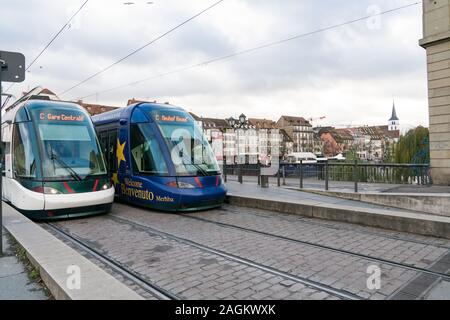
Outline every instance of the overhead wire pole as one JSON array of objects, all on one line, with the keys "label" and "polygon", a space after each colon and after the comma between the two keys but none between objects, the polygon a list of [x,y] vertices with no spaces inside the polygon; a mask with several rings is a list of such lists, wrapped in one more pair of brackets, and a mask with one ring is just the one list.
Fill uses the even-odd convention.
[{"label": "overhead wire pole", "polygon": [[151,80],[167,76],[172,74],[179,73],[199,67],[225,60],[238,56],[250,53],[259,50],[279,45],[291,41],[295,40],[341,27],[370,19],[377,16],[380,16],[398,11],[420,4],[422,3],[419,1],[398,7],[375,14],[369,15],[352,20],[315,30],[310,32],[304,33],[280,40],[261,45],[251,48],[239,51],[191,65],[183,67],[142,79],[101,91],[78,98],[83,99],[89,97],[117,90],[126,87],[139,84]]},{"label": "overhead wire pole", "polygon": [[[40,52],[32,61],[25,70],[25,72],[29,70],[30,68],[42,55],[50,46],[59,36],[65,29],[70,23],[79,13],[86,5],[87,4],[89,0],[85,0],[85,1],[80,7],[69,19],[60,29],[45,46]],[[6,90],[5,93],[9,92],[15,84],[16,83],[12,83]]]},{"label": "overhead wire pole", "polygon": [[111,64],[104,68],[81,81],[69,88],[58,94],[58,96],[62,96],[92,79],[105,72],[137,53],[156,42],[161,39],[180,28],[191,21],[223,2],[225,0],[220,0],[204,9],[176,26],[165,32],[159,36],[128,54]]},{"label": "overhead wire pole", "polygon": [[[3,145],[2,130],[1,126],[2,122],[2,78],[3,60],[0,60],[0,164],[1,170],[0,175],[0,179],[3,180],[4,162],[3,158],[4,150]],[[3,192],[2,187],[3,181],[0,181],[0,256],[4,255],[3,254]]]}]

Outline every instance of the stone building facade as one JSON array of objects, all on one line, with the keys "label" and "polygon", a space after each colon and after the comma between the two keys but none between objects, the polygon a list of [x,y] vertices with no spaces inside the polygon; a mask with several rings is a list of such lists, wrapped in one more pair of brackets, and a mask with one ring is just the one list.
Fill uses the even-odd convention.
[{"label": "stone building facade", "polygon": [[422,47],[426,49],[427,58],[428,80],[429,114],[430,146],[430,155],[431,175],[434,183],[440,185],[450,185],[450,0],[423,0],[423,38],[419,42]]}]

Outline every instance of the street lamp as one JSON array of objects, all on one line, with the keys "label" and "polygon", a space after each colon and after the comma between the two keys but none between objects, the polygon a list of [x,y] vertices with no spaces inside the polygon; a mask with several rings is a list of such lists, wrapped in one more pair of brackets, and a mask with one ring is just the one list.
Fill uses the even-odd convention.
[{"label": "street lamp", "polygon": [[239,122],[241,127],[245,124],[246,120],[246,116],[243,114],[242,113],[239,117]]}]

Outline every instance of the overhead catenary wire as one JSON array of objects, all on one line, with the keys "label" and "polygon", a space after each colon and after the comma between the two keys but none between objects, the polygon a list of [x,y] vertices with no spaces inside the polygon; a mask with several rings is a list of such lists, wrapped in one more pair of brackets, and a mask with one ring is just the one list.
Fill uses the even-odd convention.
[{"label": "overhead catenary wire", "polygon": [[367,20],[371,18],[399,11],[423,3],[420,1],[412,3],[377,13],[368,15],[341,23],[329,26],[305,33],[300,34],[254,47],[210,59],[205,61],[158,74],[152,76],[128,83],[80,97],[76,100],[79,100],[117,90],[127,87],[136,85],[141,83],[173,74],[187,71],[196,68],[232,58],[238,56],[250,53],[259,50],[279,45],[288,42],[309,36],[356,23]]},{"label": "overhead catenary wire", "polygon": [[103,73],[109,70],[120,63],[154,43],[170,34],[180,28],[196,18],[215,7],[225,0],[219,0],[186,20],[155,38],[149,42],[138,48],[111,64],[81,81],[69,88],[58,94],[60,96],[64,95],[69,92]]},{"label": "overhead catenary wire", "polygon": [[[39,53],[26,68],[25,72],[29,70],[34,63],[39,59],[50,46],[59,36],[66,28],[79,13],[86,5],[87,4],[89,0],[86,0],[79,8],[69,19],[59,30],[44,47]],[[6,91],[7,93],[15,84],[16,83],[12,83],[8,88]]]}]

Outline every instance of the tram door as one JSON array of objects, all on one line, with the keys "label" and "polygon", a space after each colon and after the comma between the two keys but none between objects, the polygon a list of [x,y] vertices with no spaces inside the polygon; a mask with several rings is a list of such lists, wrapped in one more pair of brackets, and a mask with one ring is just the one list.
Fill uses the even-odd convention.
[{"label": "tram door", "polygon": [[117,172],[117,161],[116,157],[117,139],[117,130],[108,130],[110,131],[105,131],[100,134],[100,141],[104,154],[109,176],[111,178],[112,174]]}]

